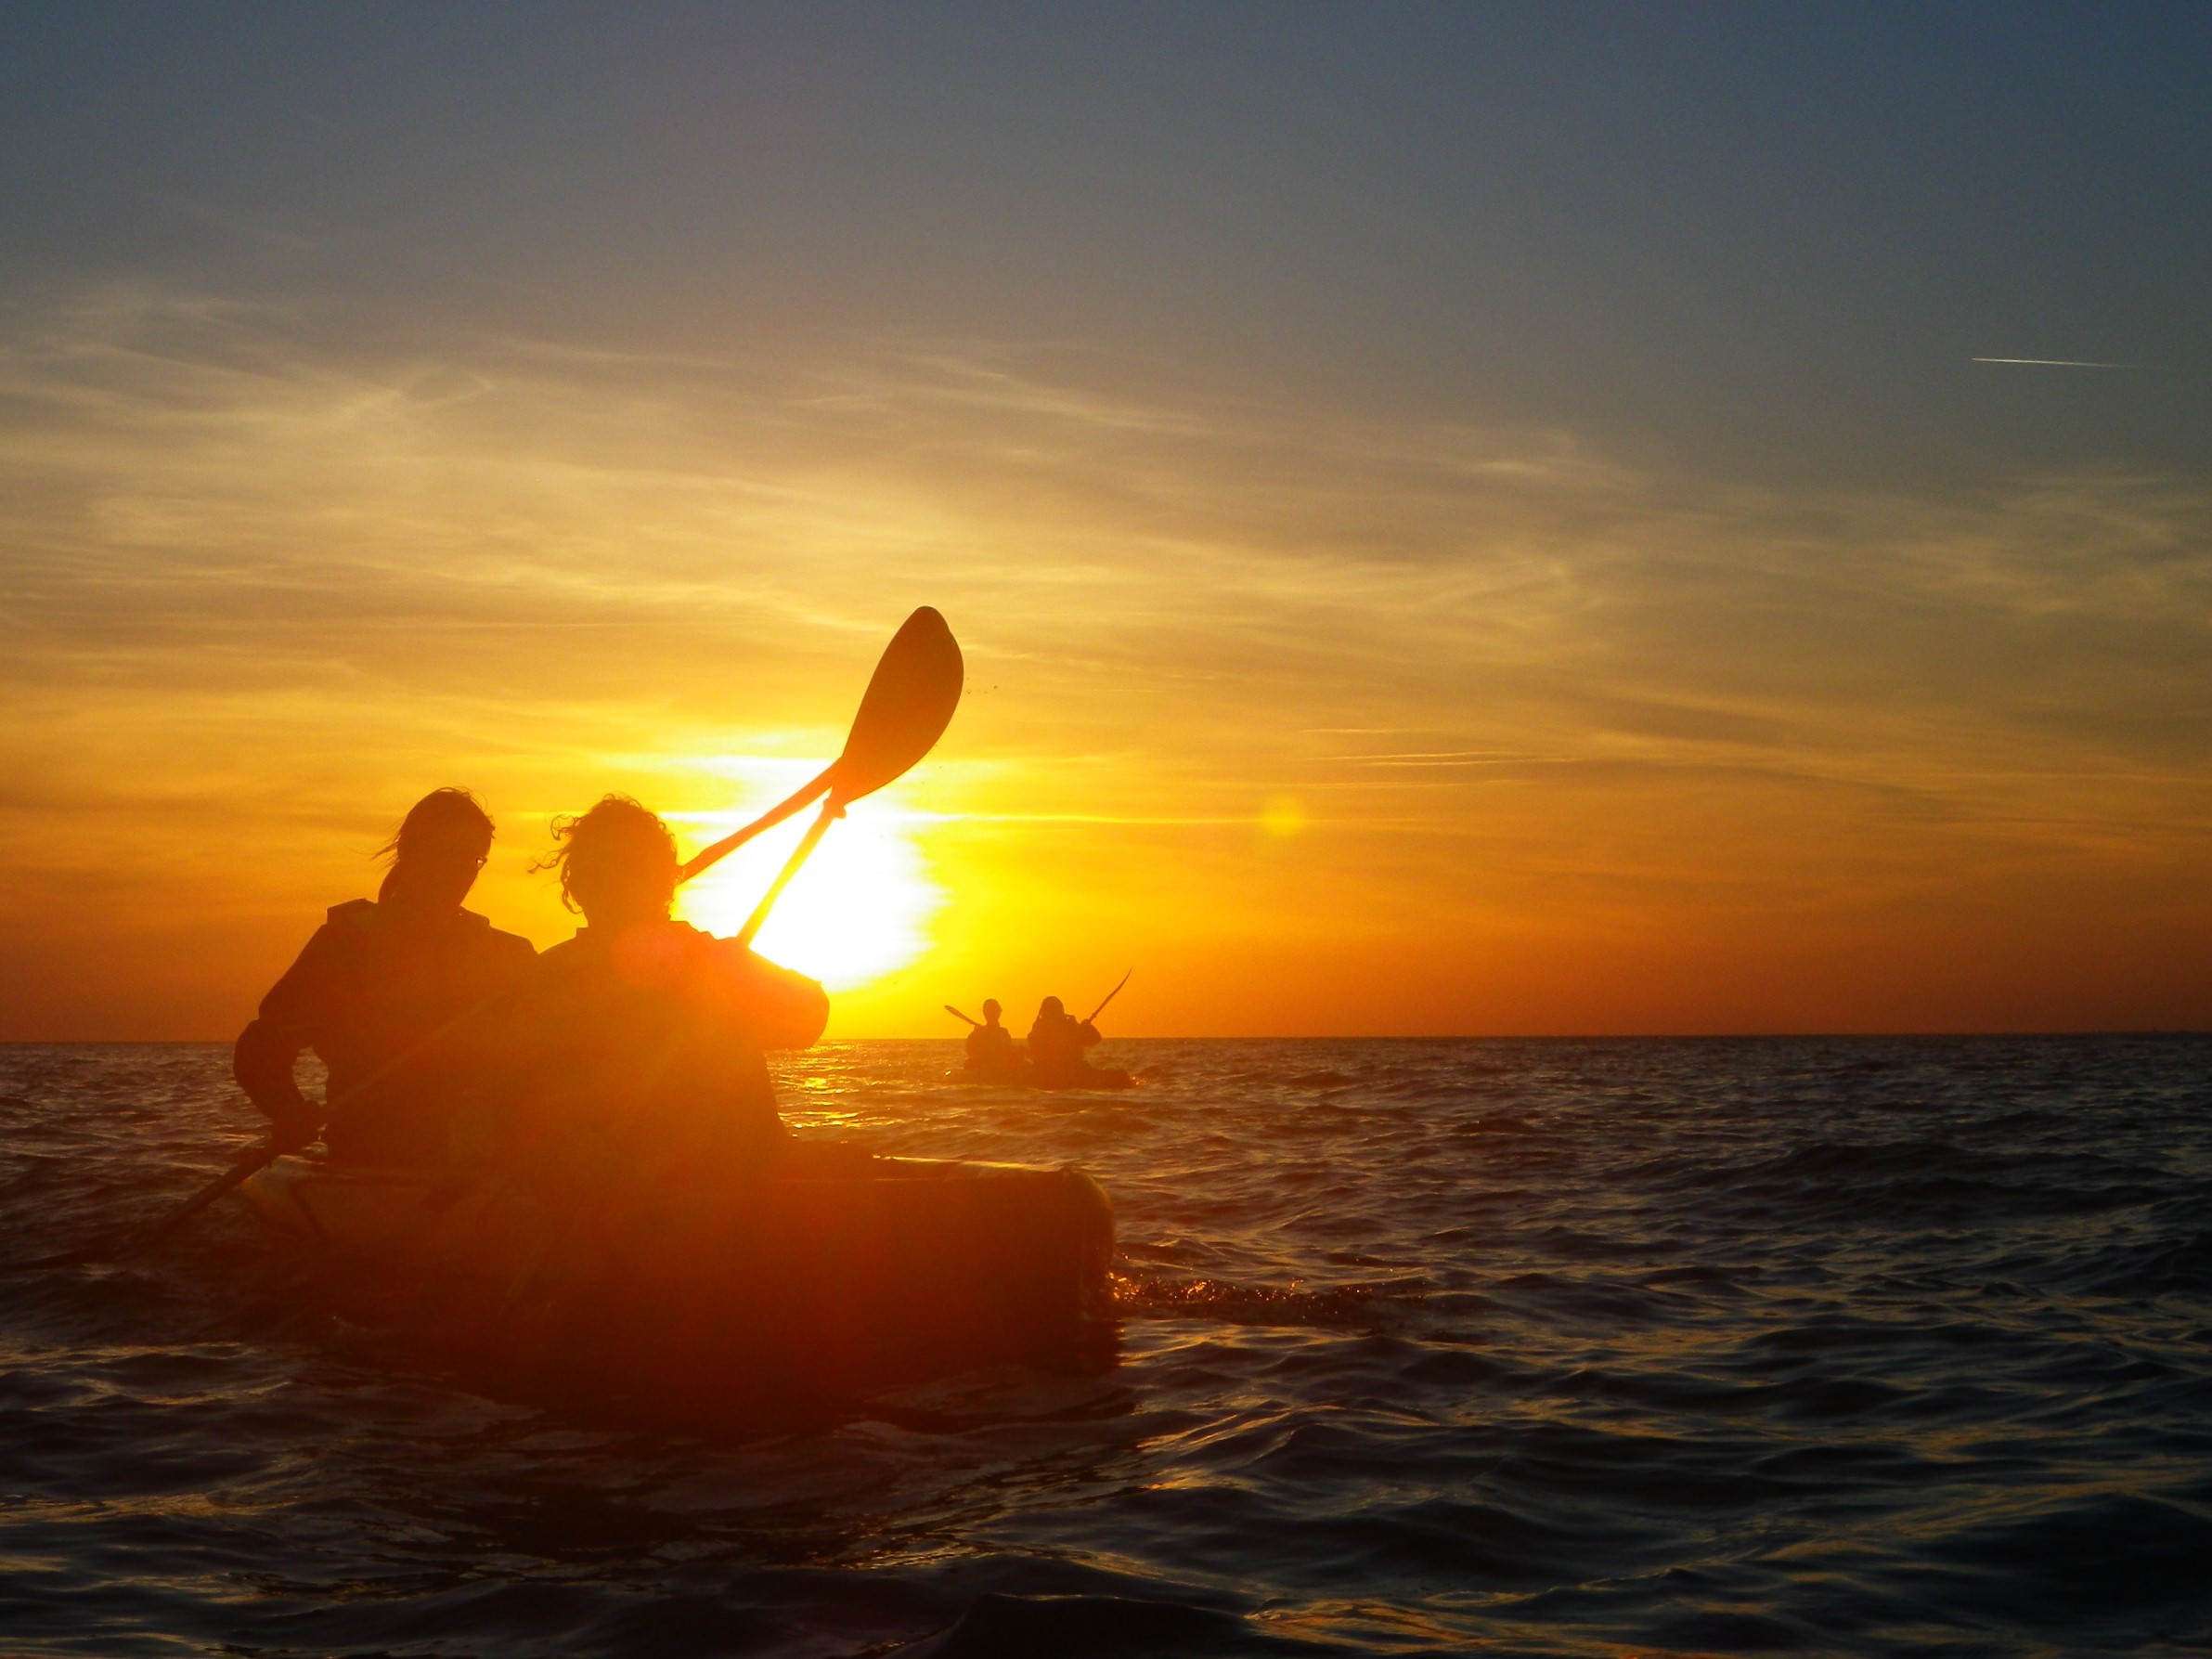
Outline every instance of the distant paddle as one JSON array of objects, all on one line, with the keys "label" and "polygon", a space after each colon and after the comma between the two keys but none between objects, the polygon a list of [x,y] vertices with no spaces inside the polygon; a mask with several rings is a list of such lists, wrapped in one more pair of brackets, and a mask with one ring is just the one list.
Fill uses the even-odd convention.
[{"label": "distant paddle", "polygon": [[956,1007],[950,1004],[943,1004],[945,1011],[973,1027],[980,1027],[981,1023],[966,1015]]},{"label": "distant paddle", "polygon": [[1106,1007],[1117,997],[1133,974],[1133,967],[1123,975],[1122,980],[1119,982],[1089,1017],[1084,1023],[1093,1023]]}]

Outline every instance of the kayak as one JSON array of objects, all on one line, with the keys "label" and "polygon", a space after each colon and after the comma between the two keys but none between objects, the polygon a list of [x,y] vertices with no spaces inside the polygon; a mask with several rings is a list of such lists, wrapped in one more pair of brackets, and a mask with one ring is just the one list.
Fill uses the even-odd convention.
[{"label": "kayak", "polygon": [[843,1147],[797,1147],[778,1175],[724,1188],[709,1202],[626,1207],[620,1214],[559,1214],[511,1186],[454,1187],[424,1172],[280,1158],[239,1189],[255,1213],[285,1235],[398,1287],[415,1336],[491,1393],[618,1409],[625,1419],[688,1428],[787,1415],[874,1390],[1008,1364],[1078,1375],[1110,1369],[1119,1352],[1110,1281],[1113,1222],[1106,1195],[1080,1170],[872,1157]]}]

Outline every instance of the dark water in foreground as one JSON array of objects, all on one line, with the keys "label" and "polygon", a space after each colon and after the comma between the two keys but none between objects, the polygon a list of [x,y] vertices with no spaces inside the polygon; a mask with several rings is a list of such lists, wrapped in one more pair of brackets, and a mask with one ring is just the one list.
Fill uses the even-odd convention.
[{"label": "dark water in foreground", "polygon": [[[1091,1382],[1000,1374],[900,1394],[838,1429],[724,1447],[586,1430],[375,1365],[372,1341],[299,1312],[299,1263],[230,1212],[142,1265],[0,1277],[0,1643],[6,1654],[835,1655],[1577,1653],[2173,1653],[2212,1646],[2212,1041],[2106,1040],[1117,1043],[1153,1081],[1133,1096],[1049,1097],[940,1087],[949,1043],[833,1045],[787,1069],[790,1115],[889,1152],[1084,1163],[1117,1199],[1129,1280],[1125,1366]],[[188,1193],[249,1126],[212,1047],[0,1048],[0,1246],[18,1258],[63,1248]]]}]

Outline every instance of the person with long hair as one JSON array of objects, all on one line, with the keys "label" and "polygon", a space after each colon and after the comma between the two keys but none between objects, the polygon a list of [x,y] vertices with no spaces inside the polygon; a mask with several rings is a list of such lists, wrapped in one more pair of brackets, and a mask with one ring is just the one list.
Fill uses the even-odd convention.
[{"label": "person with long hair", "polygon": [[586,918],[575,937],[544,952],[518,1004],[493,1096],[498,1160],[543,1183],[676,1196],[726,1177],[768,1172],[786,1139],[764,1056],[769,1050],[808,1047],[820,1038],[828,1016],[828,1000],[819,983],[669,916],[679,867],[673,839],[662,819],[632,799],[611,794],[580,816],[555,823],[556,851],[540,865],[557,870],[564,903]]},{"label": "person with long hair", "polygon": [[[532,965],[533,946],[461,906],[493,844],[494,822],[470,791],[438,788],[415,804],[382,851],[392,861],[376,898],[338,904],[266,996],[234,1047],[234,1076],[256,1107],[270,1119],[278,1146],[294,1151],[322,1134],[333,1160],[376,1164],[430,1164],[446,1157],[445,1132],[463,1070],[457,1055],[490,1001],[517,984]],[[324,1062],[329,1076],[323,1103],[310,1103],[293,1075],[299,1056],[310,1047]]]},{"label": "person with long hair", "polygon": [[1101,1035],[1093,1024],[1067,1014],[1060,998],[1052,995],[1043,999],[1026,1043],[1035,1079],[1041,1086],[1054,1088],[1080,1086],[1092,1080],[1095,1073],[1084,1057],[1084,1050],[1100,1043]]}]

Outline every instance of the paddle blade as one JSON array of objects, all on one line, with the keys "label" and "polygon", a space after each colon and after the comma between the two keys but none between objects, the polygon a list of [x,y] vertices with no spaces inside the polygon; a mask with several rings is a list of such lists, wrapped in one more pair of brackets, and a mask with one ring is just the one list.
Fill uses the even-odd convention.
[{"label": "paddle blade", "polygon": [[846,803],[876,791],[902,775],[930,751],[950,722],[962,693],[965,670],[961,651],[941,614],[925,605],[913,611],[884,651],[864,694],[843,753],[833,768],[832,797]]}]

